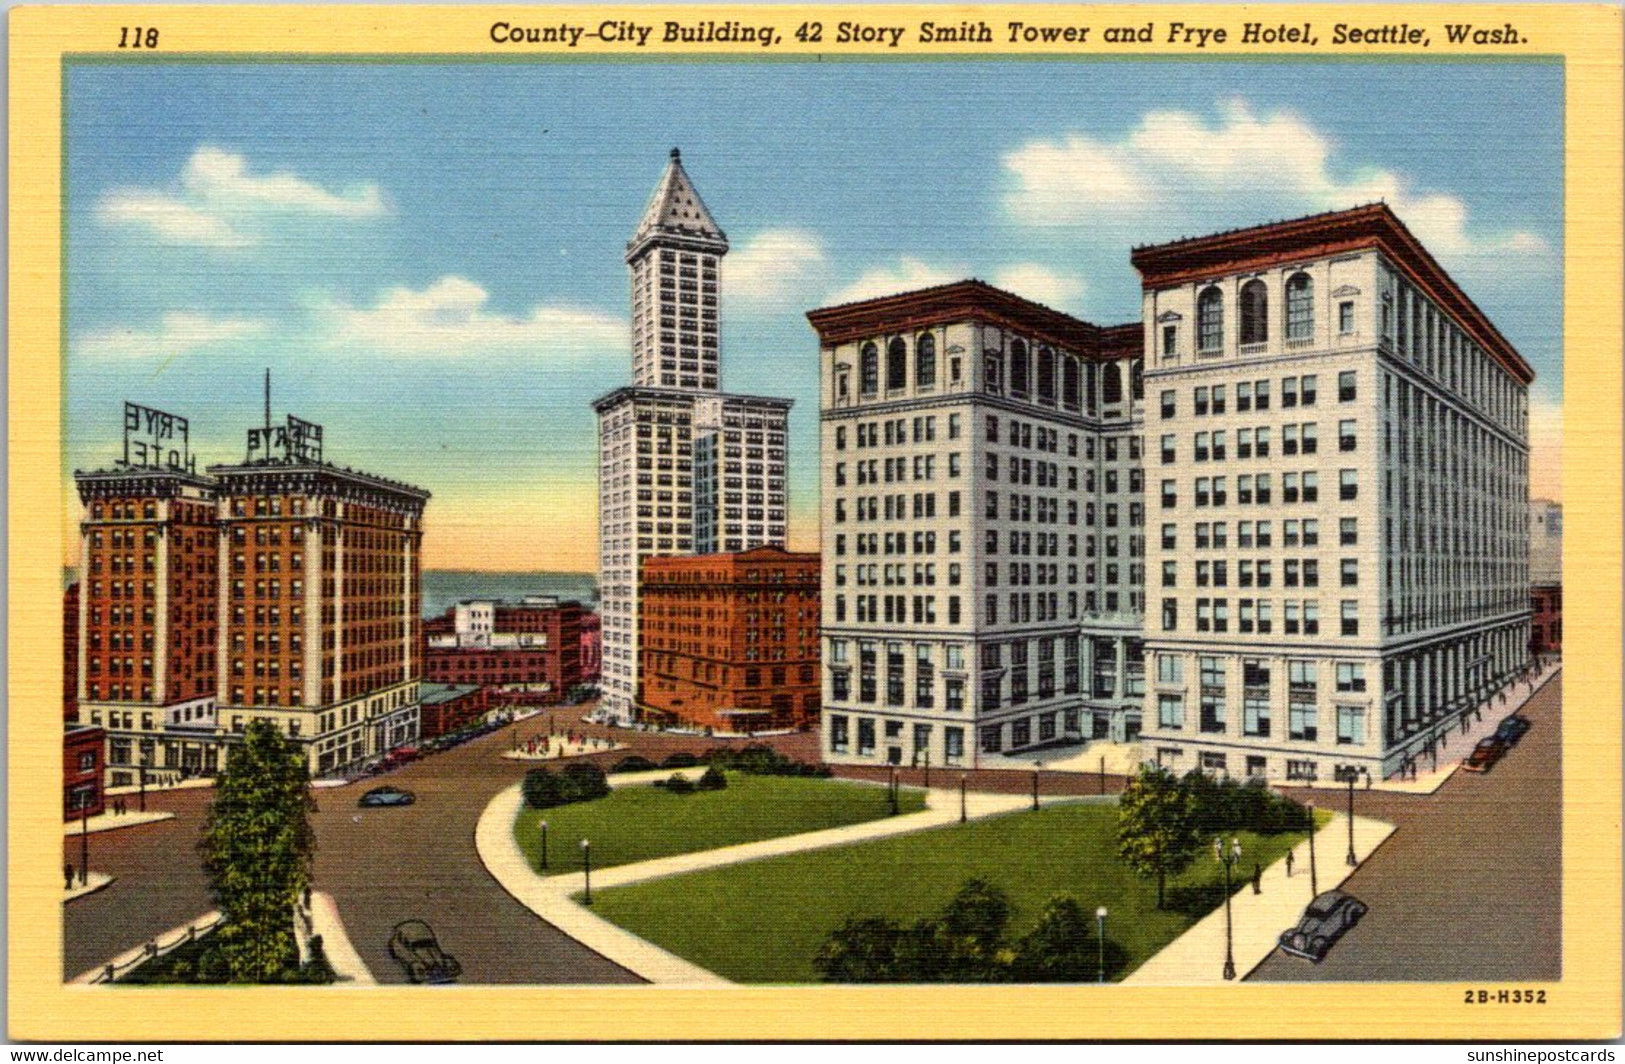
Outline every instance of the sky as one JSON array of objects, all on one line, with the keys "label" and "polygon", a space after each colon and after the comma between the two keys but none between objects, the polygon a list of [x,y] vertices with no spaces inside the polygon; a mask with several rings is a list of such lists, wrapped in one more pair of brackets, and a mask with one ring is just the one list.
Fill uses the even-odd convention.
[{"label": "sky", "polygon": [[1533,366],[1531,494],[1560,500],[1563,72],[1557,63],[887,62],[807,63],[374,63],[74,65],[67,76],[67,339],[64,507],[78,521],[71,470],[106,467],[120,450],[123,399],[189,416],[199,465],[242,460],[244,430],[263,419],[263,370],[272,369],[274,410],[325,424],[327,459],[428,488],[424,559],[431,568],[590,571],[596,567],[595,398],[631,381],[625,246],[674,147],[733,249],[723,263],[721,360],[724,390],[791,397],[791,546],[817,548],[817,342],[803,315],[817,306],[975,276],[1101,325],[1137,320],[1140,307],[1131,247],[1385,199]]}]

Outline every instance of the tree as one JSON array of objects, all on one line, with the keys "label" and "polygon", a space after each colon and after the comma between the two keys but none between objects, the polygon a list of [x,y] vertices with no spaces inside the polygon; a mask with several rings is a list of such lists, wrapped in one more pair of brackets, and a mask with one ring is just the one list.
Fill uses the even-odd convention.
[{"label": "tree", "polygon": [[214,939],[229,982],[281,982],[298,961],[293,925],[294,905],[310,883],[316,841],[309,817],[316,807],[310,792],[307,758],[267,721],[255,721],[245,730],[242,743],[230,754],[205,819],[200,847],[215,901],[224,919]]},{"label": "tree", "polygon": [[1005,935],[1012,913],[1012,906],[1003,891],[982,879],[972,879],[965,882],[945,909],[941,921],[942,933],[948,941],[949,981],[962,982],[996,981],[1002,978],[1000,970]]},{"label": "tree", "polygon": [[1198,821],[1195,802],[1189,788],[1160,766],[1147,765],[1129,782],[1120,799],[1118,832],[1119,854],[1138,875],[1146,878],[1155,877],[1157,884],[1157,909],[1164,908],[1166,878],[1187,868],[1201,851],[1204,840]]},{"label": "tree", "polygon": [[1098,944],[1088,916],[1075,898],[1057,894],[1047,902],[1038,922],[1017,944],[1012,962],[1012,975],[1018,982],[1085,982],[1097,979],[1099,963]]},{"label": "tree", "polygon": [[847,983],[883,983],[904,981],[898,963],[899,942],[905,933],[895,921],[882,917],[849,918],[828,937],[813,960],[813,966],[823,981]]}]

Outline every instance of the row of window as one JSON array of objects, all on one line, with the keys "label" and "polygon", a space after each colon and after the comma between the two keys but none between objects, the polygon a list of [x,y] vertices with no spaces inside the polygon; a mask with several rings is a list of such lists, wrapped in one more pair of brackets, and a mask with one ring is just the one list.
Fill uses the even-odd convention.
[{"label": "row of window", "polygon": [[[1283,633],[1289,635],[1320,635],[1319,601],[1315,599],[1288,599],[1283,601]],[[1239,599],[1238,632],[1245,633],[1273,634],[1273,608],[1271,599]],[[1226,633],[1230,631],[1229,598],[1202,598],[1196,598],[1196,632]],[[1359,636],[1359,600],[1341,600],[1339,635],[1346,637]],[[1179,599],[1163,597],[1161,613],[1162,631],[1174,632],[1179,630]]]},{"label": "row of window", "polygon": [[[1317,470],[1281,474],[1282,503],[1313,503],[1319,501],[1319,478]],[[1229,501],[1227,476],[1194,478],[1194,502],[1196,507],[1225,507]],[[1237,479],[1237,504],[1268,504],[1272,502],[1271,479],[1270,474],[1241,475]],[[1358,472],[1354,469],[1340,469],[1339,474],[1339,501],[1355,501],[1358,497]],[[1174,478],[1161,481],[1160,501],[1162,509],[1172,509],[1178,506],[1178,482]]]},{"label": "row of window", "polygon": [[[1318,374],[1280,377],[1280,409],[1286,409],[1315,406],[1318,399]],[[1267,411],[1271,409],[1271,379],[1237,382],[1234,386],[1236,412]],[[1195,386],[1192,396],[1194,416],[1214,416],[1227,414],[1227,385]],[[1338,378],[1338,401],[1345,403],[1357,399],[1357,371],[1340,371]],[[1160,393],[1160,413],[1165,420],[1177,415],[1177,389],[1167,389]]]}]

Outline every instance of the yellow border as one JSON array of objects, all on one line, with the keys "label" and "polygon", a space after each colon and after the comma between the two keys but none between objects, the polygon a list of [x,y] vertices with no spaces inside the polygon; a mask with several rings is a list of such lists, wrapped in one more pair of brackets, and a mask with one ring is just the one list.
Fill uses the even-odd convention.
[{"label": "yellow border", "polygon": [[[837,48],[794,41],[799,23],[856,18],[895,24],[979,18],[1057,25],[1132,25],[1175,18],[1226,28],[1236,42],[1244,21],[1408,23],[1431,32],[1432,48],[1321,46],[1298,54],[1308,62],[1336,57],[1443,59],[1443,23],[1516,24],[1526,43],[1456,52],[1480,60],[1533,55],[1560,56],[1566,63],[1566,570],[1577,577],[1567,589],[1563,848],[1564,975],[1538,1007],[1464,1006],[1461,984],[1234,986],[1219,988],[814,988],[725,990],[448,988],[432,995],[401,989],[71,990],[60,985],[58,783],[61,541],[59,318],[62,61],[67,54],[136,59],[112,49],[122,25],[161,26],[163,59],[178,53],[538,58],[541,48],[493,45],[487,31],[495,19],[598,21],[675,14],[653,8],[301,7],[33,7],[11,11],[10,540],[9,1027],[12,1038],[44,1040],[847,1039],[1541,1039],[1614,1037],[1620,1033],[1621,585],[1621,12],[1617,7],[1552,5],[1173,7],[684,7],[674,17],[774,24],[786,41],[779,47],[692,48],[686,56],[729,59],[837,55]],[[846,47],[839,54],[896,56],[988,54],[1043,58],[1042,49],[997,44],[922,48]],[[1230,46],[1178,52],[1177,58],[1287,57],[1291,48]],[[1145,47],[1058,46],[1055,57],[1174,54],[1162,43]],[[573,56],[669,59],[673,54],[584,42]]]}]

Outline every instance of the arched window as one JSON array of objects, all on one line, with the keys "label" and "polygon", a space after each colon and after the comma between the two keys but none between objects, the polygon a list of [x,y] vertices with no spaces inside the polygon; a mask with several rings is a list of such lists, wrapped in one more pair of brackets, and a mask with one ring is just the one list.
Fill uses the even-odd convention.
[{"label": "arched window", "polygon": [[1097,409],[1097,397],[1098,367],[1093,362],[1085,365],[1086,393],[1086,413],[1093,415]]},{"label": "arched window", "polygon": [[1119,363],[1113,362],[1105,365],[1102,370],[1101,397],[1103,406],[1109,407],[1121,403],[1123,398],[1121,372]]},{"label": "arched window", "polygon": [[1070,356],[1065,356],[1062,361],[1062,401],[1065,406],[1074,410],[1078,409],[1080,404],[1079,387],[1079,373],[1078,360]]},{"label": "arched window", "polygon": [[1143,360],[1136,359],[1131,362],[1131,395],[1134,400],[1143,400],[1144,396],[1143,367]]},{"label": "arched window", "polygon": [[879,384],[879,373],[878,350],[875,344],[871,342],[864,345],[861,352],[860,361],[860,388],[862,396],[873,396],[877,393]]},{"label": "arched window", "polygon": [[905,341],[899,337],[894,339],[888,344],[886,379],[886,387],[888,391],[901,389],[906,386],[906,373],[907,355]]},{"label": "arched window", "polygon": [[1209,287],[1200,294],[1197,307],[1198,329],[1198,351],[1210,352],[1222,349],[1223,343],[1223,295],[1217,287]]},{"label": "arched window", "polygon": [[984,389],[991,394],[1003,394],[1003,362],[1002,353],[995,351],[986,351],[984,359]]},{"label": "arched window", "polygon": [[1312,338],[1314,329],[1314,305],[1313,282],[1308,273],[1298,272],[1288,280],[1286,287],[1287,315],[1286,336],[1288,340],[1307,340]]},{"label": "arched window", "polygon": [[1047,347],[1041,347],[1038,352],[1037,367],[1037,390],[1039,398],[1044,401],[1053,403],[1056,399],[1055,386],[1055,357],[1053,351]]},{"label": "arched window", "polygon": [[1010,384],[1011,394],[1024,395],[1029,391],[1029,368],[1028,351],[1024,342],[1018,340],[1011,343]]},{"label": "arched window", "polygon": [[1241,333],[1240,342],[1243,346],[1266,343],[1268,339],[1268,297],[1265,282],[1255,278],[1243,285],[1240,292]]},{"label": "arched window", "polygon": [[916,386],[920,388],[934,387],[936,379],[936,354],[934,337],[929,333],[918,336],[916,343]]}]

